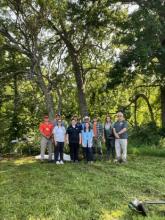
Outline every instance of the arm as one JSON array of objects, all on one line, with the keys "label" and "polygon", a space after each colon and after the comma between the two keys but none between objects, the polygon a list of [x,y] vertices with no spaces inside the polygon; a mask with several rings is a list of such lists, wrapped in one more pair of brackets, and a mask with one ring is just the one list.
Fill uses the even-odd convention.
[{"label": "arm", "polygon": [[56,138],[55,126],[53,130],[53,135],[55,146],[57,145]]},{"label": "arm", "polygon": [[83,143],[82,142],[82,136],[80,132],[79,134],[79,144]]},{"label": "arm", "polygon": [[127,130],[127,128],[123,128],[119,133],[118,131],[118,135],[120,135],[126,132]]},{"label": "arm", "polygon": [[118,134],[115,129],[114,127],[113,130],[113,131],[115,138],[119,139],[120,138]]},{"label": "arm", "polygon": [[66,143],[69,144],[69,136],[67,132],[66,135]]}]

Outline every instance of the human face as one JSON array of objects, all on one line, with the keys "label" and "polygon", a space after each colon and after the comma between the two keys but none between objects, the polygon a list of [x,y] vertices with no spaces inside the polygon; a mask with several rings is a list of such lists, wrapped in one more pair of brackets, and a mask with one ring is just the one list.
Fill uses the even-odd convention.
[{"label": "human face", "polygon": [[58,121],[58,124],[60,127],[62,122],[60,118]]},{"label": "human face", "polygon": [[109,123],[111,120],[112,119],[108,116],[106,121]]},{"label": "human face", "polygon": [[118,121],[122,121],[124,117],[123,118],[123,113],[119,112],[117,115],[117,119]]},{"label": "human face", "polygon": [[89,129],[89,123],[88,122],[86,123],[85,124],[86,129]]},{"label": "human face", "polygon": [[72,121],[72,126],[75,126],[76,124],[76,122],[74,118]]},{"label": "human face", "polygon": [[94,118],[93,122],[96,123],[97,123],[97,118]]},{"label": "human face", "polygon": [[47,123],[49,122],[49,118],[48,117],[44,117],[44,122]]}]

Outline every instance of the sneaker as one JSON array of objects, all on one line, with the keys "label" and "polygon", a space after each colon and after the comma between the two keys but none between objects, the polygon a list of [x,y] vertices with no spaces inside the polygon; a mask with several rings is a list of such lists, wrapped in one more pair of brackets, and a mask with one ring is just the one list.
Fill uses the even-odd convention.
[{"label": "sneaker", "polygon": [[58,161],[56,161],[56,164],[59,165],[61,163]]},{"label": "sneaker", "polygon": [[64,164],[64,162],[62,160],[58,163],[63,164]]}]

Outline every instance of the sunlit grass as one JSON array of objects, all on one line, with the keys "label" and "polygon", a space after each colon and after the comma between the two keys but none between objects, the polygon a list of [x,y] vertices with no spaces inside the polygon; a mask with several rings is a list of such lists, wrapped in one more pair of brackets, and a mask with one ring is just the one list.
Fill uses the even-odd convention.
[{"label": "sunlit grass", "polygon": [[[137,198],[142,200],[155,199],[165,199],[165,159],[157,157],[145,157],[129,156],[129,163],[125,165],[117,165],[105,161],[95,163],[92,165],[87,165],[82,162],[79,164],[73,164],[67,163],[62,166],[58,166],[54,164],[42,164],[31,157],[27,157],[13,160],[4,160],[0,162],[0,219],[9,219],[48,220],[56,219],[59,220],[96,220],[117,220],[122,219],[129,220],[142,219],[144,218],[129,210],[128,204],[132,199]],[[165,218],[165,206],[150,206],[148,211],[149,215],[148,219],[157,220]]]}]

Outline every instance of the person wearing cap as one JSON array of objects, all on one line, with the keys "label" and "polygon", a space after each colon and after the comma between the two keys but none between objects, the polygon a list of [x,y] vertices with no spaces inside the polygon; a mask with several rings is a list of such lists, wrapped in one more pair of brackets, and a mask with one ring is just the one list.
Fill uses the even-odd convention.
[{"label": "person wearing cap", "polygon": [[85,125],[85,123],[89,123],[91,128],[92,128],[92,123],[90,121],[90,117],[89,116],[85,116],[82,123],[82,129],[84,129]]},{"label": "person wearing cap", "polygon": [[73,118],[72,117],[71,124],[67,129],[66,134],[67,132],[66,138],[68,145],[69,143],[70,153],[71,161],[75,163],[78,162],[79,146],[81,143],[81,130],[79,126],[77,124],[75,119]]},{"label": "person wearing cap", "polygon": [[49,121],[49,117],[48,116],[44,116],[44,122],[41,123],[39,127],[40,135],[41,133],[41,161],[45,160],[44,159],[44,158],[46,147],[48,147],[49,159],[50,162],[52,159],[52,142],[51,140],[53,128],[53,124]]},{"label": "person wearing cap", "polygon": [[103,126],[100,122],[99,119],[100,118],[94,117],[93,122],[93,131],[94,135],[93,140],[93,148],[94,160],[96,160],[96,156],[98,153],[98,159],[101,160],[102,158],[102,144],[104,131]]},{"label": "person wearing cap", "polygon": [[65,144],[66,134],[66,130],[65,128],[62,124],[62,123],[61,119],[58,119],[58,123],[57,124],[54,128],[53,130],[54,140],[55,145],[54,158],[56,164],[64,164],[63,158],[64,142]]},{"label": "person wearing cap", "polygon": [[117,162],[126,162],[127,158],[127,143],[128,135],[127,131],[128,127],[127,121],[125,120],[123,112],[119,111],[117,114],[117,121],[114,123],[113,130],[115,137],[115,148],[116,152]]}]

